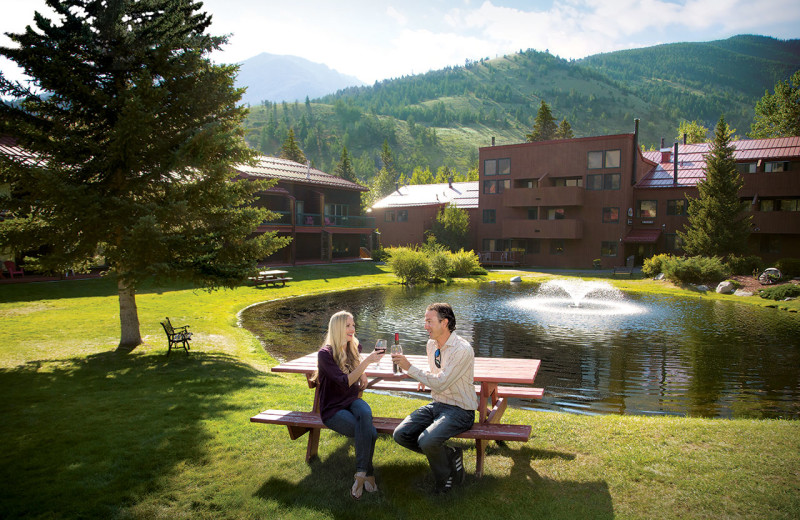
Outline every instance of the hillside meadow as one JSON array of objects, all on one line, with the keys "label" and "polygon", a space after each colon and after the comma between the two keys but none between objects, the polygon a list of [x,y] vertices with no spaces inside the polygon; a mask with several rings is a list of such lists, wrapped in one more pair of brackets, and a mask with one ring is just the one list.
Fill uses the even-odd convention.
[{"label": "hillside meadow", "polygon": [[[450,519],[497,518],[796,518],[800,516],[800,422],[783,420],[723,420],[673,417],[583,416],[509,409],[505,420],[533,424],[531,441],[490,447],[484,478],[474,479],[474,446],[463,441],[468,475],[464,486],[443,497],[431,495],[427,461],[381,436],[374,456],[380,490],[355,503],[348,494],[354,468],[352,444],[342,436],[323,430],[319,458],[309,465],[304,462],[305,438],[291,442],[284,427],[251,424],[248,418],[264,408],[311,409],[312,393],[301,376],[270,373],[276,362],[250,333],[238,326],[237,313],[246,306],[264,301],[397,282],[387,268],[369,264],[291,268],[292,283],[283,288],[242,287],[206,293],[181,285],[160,289],[145,287],[139,291],[137,302],[145,344],[128,354],[115,353],[119,331],[117,294],[111,279],[77,280],[0,286],[0,377],[3,451],[0,455],[0,518],[193,518],[285,518],[289,519],[402,518]],[[158,321],[168,315],[176,325],[188,324],[195,334],[190,354],[179,351],[166,356],[166,342]],[[423,402],[391,395],[366,394],[376,415],[404,416]],[[614,283],[630,291],[684,292],[646,279]],[[525,272],[522,283],[542,281],[551,275]],[[489,278],[504,284],[514,272],[491,272]]]}]

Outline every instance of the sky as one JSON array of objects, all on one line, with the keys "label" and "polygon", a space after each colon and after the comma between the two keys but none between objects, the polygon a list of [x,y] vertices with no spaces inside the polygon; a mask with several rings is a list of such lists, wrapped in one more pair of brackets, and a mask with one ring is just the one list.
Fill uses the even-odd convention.
[{"label": "sky", "polygon": [[[496,57],[529,49],[548,52],[566,59],[576,59],[599,53],[676,42],[698,42],[724,39],[737,34],[755,34],[783,39],[800,39],[800,2],[794,0],[336,0],[204,0],[204,9],[212,15],[211,35],[229,35],[229,43],[210,57],[217,63],[237,63],[262,53],[297,56],[322,64],[367,83],[465,64],[466,60]],[[33,21],[33,11],[48,13],[44,0],[0,0],[0,45],[11,45],[4,33],[21,31]],[[8,79],[23,79],[21,72],[15,64],[0,57],[0,70]]]}]

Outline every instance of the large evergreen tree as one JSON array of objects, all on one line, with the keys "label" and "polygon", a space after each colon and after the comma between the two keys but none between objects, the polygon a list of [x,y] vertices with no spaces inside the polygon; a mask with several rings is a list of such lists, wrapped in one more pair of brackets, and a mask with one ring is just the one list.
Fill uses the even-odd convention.
[{"label": "large evergreen tree", "polygon": [[301,164],[305,164],[307,160],[303,152],[300,148],[295,138],[294,129],[289,129],[287,137],[283,143],[280,156],[281,158],[290,160]]},{"label": "large evergreen tree", "polygon": [[285,243],[269,234],[252,236],[257,225],[272,214],[248,205],[265,183],[233,181],[232,165],[251,160],[254,153],[244,144],[241,123],[246,111],[236,105],[243,91],[233,88],[236,66],[213,65],[207,56],[227,40],[206,34],[212,19],[200,10],[201,4],[192,0],[46,0],[57,16],[51,21],[36,13],[35,26],[9,36],[16,46],[0,48],[0,54],[17,63],[33,81],[27,86],[0,76],[0,94],[22,99],[21,104],[0,102],[0,132],[14,136],[22,147],[40,157],[35,164],[4,159],[0,168],[0,183],[8,183],[12,193],[1,204],[10,211],[0,226],[0,244],[29,254],[29,265],[48,272],[86,268],[99,252],[117,281],[120,305],[121,349],[130,349],[141,343],[135,292],[142,280],[188,278],[201,287],[235,286],[256,267],[256,262]]},{"label": "large evergreen tree", "polygon": [[684,232],[678,230],[678,235],[682,239],[684,251],[693,256],[726,256],[745,252],[750,230],[751,216],[746,216],[744,206],[739,198],[739,192],[743,185],[743,180],[736,167],[733,148],[730,144],[730,129],[722,116],[715,129],[715,138],[710,151],[706,158],[705,179],[698,184],[699,198],[689,198],[688,221]]},{"label": "large evergreen tree", "polygon": [[766,138],[800,136],[800,70],[797,70],[787,82],[780,81],[775,87],[774,94],[765,93],[762,99],[758,101],[755,107],[755,117],[751,127],[751,132],[747,135],[752,138]]},{"label": "large evergreen tree", "polygon": [[334,174],[342,178],[353,182],[357,182],[357,179],[355,175],[349,153],[348,152],[346,146],[343,146],[342,152],[340,160],[335,169]]},{"label": "large evergreen tree", "polygon": [[557,125],[548,105],[544,100],[542,100],[534,124],[531,134],[526,134],[526,138],[528,142],[544,141],[554,139],[557,131]]},{"label": "large evergreen tree", "polygon": [[574,136],[571,126],[568,121],[564,118],[559,124],[555,134],[553,138],[560,139],[572,139]]}]

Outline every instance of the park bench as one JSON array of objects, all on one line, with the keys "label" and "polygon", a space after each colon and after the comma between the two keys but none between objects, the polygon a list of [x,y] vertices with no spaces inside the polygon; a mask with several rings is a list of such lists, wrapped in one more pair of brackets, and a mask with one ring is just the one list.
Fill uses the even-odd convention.
[{"label": "park bench", "polygon": [[168,357],[171,352],[172,347],[180,344],[188,354],[189,351],[189,341],[191,341],[192,333],[188,331],[188,324],[180,327],[174,327],[167,316],[161,324],[166,334],[168,342]]}]

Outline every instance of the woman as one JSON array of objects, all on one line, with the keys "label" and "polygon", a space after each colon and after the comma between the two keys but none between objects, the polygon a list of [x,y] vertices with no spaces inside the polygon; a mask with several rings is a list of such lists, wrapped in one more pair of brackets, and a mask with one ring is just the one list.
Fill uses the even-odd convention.
[{"label": "woman", "polygon": [[328,428],[355,440],[356,469],[355,480],[351,489],[351,496],[359,500],[364,490],[371,492],[377,491],[373,470],[372,461],[377,432],[372,423],[372,412],[368,404],[359,397],[360,392],[366,387],[367,379],[364,373],[369,364],[379,362],[384,352],[374,351],[362,361],[359,354],[361,349],[355,334],[355,326],[352,314],[345,311],[339,311],[330,318],[328,329],[324,344],[318,352],[318,366],[317,383],[319,387],[319,400],[321,419]]}]

